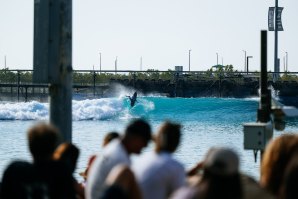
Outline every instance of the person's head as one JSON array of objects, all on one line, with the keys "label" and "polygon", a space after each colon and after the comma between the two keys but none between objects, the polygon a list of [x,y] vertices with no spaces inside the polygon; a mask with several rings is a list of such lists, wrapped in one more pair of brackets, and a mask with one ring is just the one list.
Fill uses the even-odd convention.
[{"label": "person's head", "polygon": [[54,151],[59,144],[61,139],[58,131],[55,127],[49,124],[41,123],[34,126],[28,130],[28,139],[29,149],[33,157],[35,163],[36,162],[40,162],[47,161],[51,159]]},{"label": "person's head", "polygon": [[2,181],[2,190],[0,193],[0,198],[27,198],[28,196],[28,191],[26,190],[34,181],[34,169],[31,163],[20,161],[15,161],[8,165],[3,174]]},{"label": "person's head", "polygon": [[279,137],[278,137],[270,142],[266,148],[263,157],[261,165],[261,174],[260,181],[261,185],[271,192],[272,194],[277,195],[280,190],[283,176],[284,176],[285,170],[293,154],[298,148],[298,136],[296,135],[285,134]]},{"label": "person's head", "polygon": [[157,153],[164,151],[172,153],[175,151],[179,144],[180,140],[181,133],[180,128],[182,127],[178,124],[173,123],[169,122],[164,122],[160,128],[157,134],[155,139],[156,145],[156,149],[155,149]]},{"label": "person's head", "polygon": [[145,121],[141,119],[136,119],[138,120],[133,120],[127,127],[125,131],[124,136],[122,141],[128,153],[134,153],[139,154],[143,148],[147,146],[148,143],[151,139],[151,128],[149,124]]},{"label": "person's head", "polygon": [[108,144],[113,140],[120,137],[119,133],[115,132],[110,132],[106,134],[103,140],[102,146],[104,147]]},{"label": "person's head", "polygon": [[298,183],[298,155],[297,151],[296,151],[291,160],[288,166],[287,166],[283,180],[283,183],[280,195],[281,197],[278,198],[287,199],[297,199],[298,197],[297,187]]},{"label": "person's head", "polygon": [[53,155],[53,159],[56,160],[63,162],[71,171],[73,173],[76,167],[77,162],[79,155],[79,149],[74,145],[70,143],[61,143],[55,151]]},{"label": "person's head", "polygon": [[222,148],[211,148],[208,152],[206,156],[203,164],[204,170],[202,180],[203,183],[206,184],[206,190],[204,190],[206,198],[226,198],[235,199],[241,198],[242,194],[242,188],[240,176],[239,171],[239,160],[237,154],[232,150],[228,148]]}]

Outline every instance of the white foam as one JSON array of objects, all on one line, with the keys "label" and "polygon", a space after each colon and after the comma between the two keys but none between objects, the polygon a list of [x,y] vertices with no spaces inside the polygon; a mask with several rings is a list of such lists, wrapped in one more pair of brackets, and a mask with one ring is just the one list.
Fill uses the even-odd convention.
[{"label": "white foam", "polygon": [[80,101],[73,101],[73,120],[105,120],[113,118],[119,115],[123,110],[124,109],[122,99],[120,98],[105,98],[101,99],[86,100]]},{"label": "white foam", "polygon": [[1,103],[0,106],[0,119],[3,120],[44,120],[48,118],[48,104],[41,103],[34,101],[26,103]]},{"label": "white foam", "polygon": [[[87,120],[107,120],[115,118],[124,119],[130,119],[136,116],[131,115],[131,110],[129,104],[126,100],[126,97],[119,97],[117,98],[112,98],[90,99],[78,101],[79,100],[72,100],[72,118],[74,121]],[[32,101],[33,102],[21,103],[0,103],[0,120],[48,120],[49,116],[49,104]],[[154,103],[150,101],[140,97],[139,103],[136,105],[146,112],[154,109]]]}]

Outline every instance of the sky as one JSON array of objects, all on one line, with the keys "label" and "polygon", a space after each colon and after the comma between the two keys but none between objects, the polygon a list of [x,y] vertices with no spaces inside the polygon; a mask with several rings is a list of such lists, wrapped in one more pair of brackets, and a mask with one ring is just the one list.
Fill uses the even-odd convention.
[{"label": "sky", "polygon": [[[142,69],[168,70],[178,66],[183,66],[184,70],[188,70],[189,60],[189,51],[191,48],[190,64],[191,70],[199,71],[208,69],[217,63],[217,54],[219,64],[232,64],[238,71],[244,71],[244,49],[248,56],[254,56],[249,61],[249,67],[251,71],[260,70],[260,30],[267,30],[268,7],[276,5],[274,0],[135,0],[73,0],[73,58],[72,63],[74,69],[90,70],[94,68],[99,70],[100,52],[102,56],[102,70],[113,70],[116,56],[118,60],[118,70],[140,70],[140,61],[142,56]],[[8,69],[33,69],[33,23],[34,15],[33,10],[34,0],[0,0],[0,68],[5,68],[5,58]],[[298,25],[298,0],[279,0],[279,6],[284,7],[282,18],[284,31],[279,33],[279,57],[281,61],[281,70],[283,72],[285,52],[288,52],[288,71],[298,71]],[[273,70],[274,46],[274,32],[268,32],[268,70]]]}]

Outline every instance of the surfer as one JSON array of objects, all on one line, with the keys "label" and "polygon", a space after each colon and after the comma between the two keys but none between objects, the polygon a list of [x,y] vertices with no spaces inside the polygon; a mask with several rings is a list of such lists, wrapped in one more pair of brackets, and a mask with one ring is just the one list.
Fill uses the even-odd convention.
[{"label": "surfer", "polygon": [[126,96],[129,98],[131,107],[133,107],[137,101],[137,92],[134,92],[134,93],[131,98],[131,96]]}]

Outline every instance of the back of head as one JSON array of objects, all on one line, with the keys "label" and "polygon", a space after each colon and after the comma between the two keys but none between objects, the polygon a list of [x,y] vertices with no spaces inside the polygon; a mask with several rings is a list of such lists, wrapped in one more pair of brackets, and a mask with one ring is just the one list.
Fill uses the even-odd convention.
[{"label": "back of head", "polygon": [[102,143],[103,147],[110,143],[111,141],[115,139],[120,137],[119,133],[115,132],[110,132],[106,134],[103,140],[103,145]]},{"label": "back of head", "polygon": [[271,141],[266,148],[263,157],[261,167],[261,175],[260,179],[262,186],[269,190],[272,194],[277,195],[280,190],[283,176],[284,176],[285,170],[293,154],[298,148],[298,136],[296,135],[285,134]]},{"label": "back of head", "polygon": [[70,143],[63,143],[59,145],[59,146],[55,151],[53,155],[53,159],[61,161],[66,164],[66,166],[72,171],[70,172],[74,172],[79,155],[79,149],[74,145]]},{"label": "back of head", "polygon": [[32,199],[37,198],[48,198],[48,193],[46,187],[43,186],[37,179],[37,178],[33,165],[27,162],[19,161],[15,161],[10,164],[6,169],[3,174],[2,183],[2,189],[0,194],[0,198],[6,199],[11,198],[17,199],[32,198]]},{"label": "back of head", "polygon": [[141,119],[136,119],[138,120],[133,120],[127,127],[125,131],[124,137],[126,138],[129,137],[140,137],[144,139],[145,141],[149,141],[151,138],[151,128],[150,126],[145,120]]},{"label": "back of head", "polygon": [[51,125],[43,123],[36,125],[29,129],[28,132],[28,137],[29,149],[33,157],[35,163],[36,162],[40,162],[50,160],[52,157],[53,153],[58,145],[60,141],[60,136],[57,129]]},{"label": "back of head", "polygon": [[298,197],[297,187],[298,183],[298,151],[296,151],[286,169],[285,174],[283,179],[283,183],[282,196],[281,198],[286,199],[297,199]]},{"label": "back of head", "polygon": [[227,198],[232,199],[241,198],[242,194],[242,189],[241,180],[239,172],[239,161],[238,157],[236,153],[230,149],[226,148],[212,148],[208,152],[204,161],[204,170],[202,182],[207,183],[206,198]]},{"label": "back of head", "polygon": [[181,126],[178,124],[173,123],[169,122],[164,122],[166,123],[163,123],[158,132],[156,138],[156,152],[158,153],[162,151],[164,151],[172,153],[175,151],[179,144],[181,135],[181,131],[180,130]]},{"label": "back of head", "polygon": [[2,183],[2,189],[1,193],[0,198],[27,198],[28,194],[26,190],[26,187],[30,187],[28,185],[33,182],[34,178],[34,171],[33,167],[30,163],[21,161],[15,161],[17,162],[12,162],[6,169],[3,174]]}]

